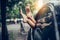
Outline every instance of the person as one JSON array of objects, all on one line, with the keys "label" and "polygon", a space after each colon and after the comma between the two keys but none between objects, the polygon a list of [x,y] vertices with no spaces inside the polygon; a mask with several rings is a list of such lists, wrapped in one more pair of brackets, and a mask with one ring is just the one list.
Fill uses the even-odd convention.
[{"label": "person", "polygon": [[[30,11],[30,5],[28,4],[25,6],[25,10],[26,10],[26,15],[25,14],[23,14],[22,9],[20,10],[20,13],[22,16],[24,20],[24,22],[27,22],[31,26],[30,30],[28,31],[28,37],[27,40],[31,40],[31,35],[32,35],[33,38],[32,39],[34,39],[34,28],[35,28],[35,25],[38,25],[36,24],[36,20],[33,18],[31,11]],[[33,31],[31,32],[31,31]],[[31,30],[32,29],[32,30]],[[32,34],[31,34],[32,33]]]},{"label": "person", "polygon": [[[36,25],[37,21],[35,18],[34,19],[30,10],[30,5],[28,3],[25,8],[26,12],[26,16],[25,13],[24,15],[21,8],[20,13],[21,14],[24,20],[24,22],[27,22],[31,27],[35,27],[35,25],[39,26],[40,24],[41,23],[37,24]],[[44,19],[43,17],[42,21]],[[37,18],[37,17],[36,16],[36,18]],[[47,25],[48,25],[48,24],[47,23]]]},{"label": "person", "polygon": [[[28,4],[25,6],[25,10],[26,10],[26,15],[25,14],[23,14],[22,9],[20,10],[20,13],[22,16],[24,20],[24,22],[27,22],[31,27],[28,33],[28,39],[27,40],[32,40],[33,39],[33,40],[48,40],[48,36],[51,31],[50,31],[52,29],[52,27],[50,28],[50,26],[52,24],[50,19],[51,19],[51,16],[48,16],[48,17],[42,17],[42,19],[39,19],[39,16],[41,16],[42,12],[43,14],[47,12],[47,13],[52,11],[46,11],[50,9],[46,9],[47,7],[46,5],[43,5],[43,7],[38,12],[35,17],[34,19],[30,10],[30,5]],[[51,40],[55,39],[50,36]],[[47,29],[49,29],[47,30]],[[53,34],[53,32],[52,33]],[[43,8],[43,9],[42,9]],[[39,20],[38,19],[39,19]],[[49,20],[48,19],[49,19]],[[37,31],[38,30],[38,31]],[[51,35],[51,34],[50,34]],[[54,36],[53,37],[54,37]]]},{"label": "person", "polygon": [[26,22],[33,27],[34,27],[36,22],[32,16],[31,12],[29,7],[30,7],[28,3],[25,7],[26,12],[26,16],[25,13],[24,15],[21,8],[20,13],[21,14],[24,20],[24,22]]},{"label": "person", "polygon": [[[43,28],[42,28],[42,40],[56,40],[56,36],[55,36],[55,26],[54,26],[54,19],[53,19],[53,15],[52,14],[54,13],[51,11],[51,9],[50,9],[49,4],[51,4],[49,3],[49,4],[48,3],[40,9],[36,15],[37,18],[34,19],[38,20],[39,23],[39,19],[42,20],[40,18],[43,14],[47,13],[47,17],[41,18],[44,19],[43,22],[42,21],[40,21],[40,23],[42,22],[42,24],[44,24],[44,25],[42,25]],[[47,24],[50,23],[50,25],[47,25],[45,23],[47,23]],[[44,25],[46,25],[45,27]],[[45,10],[44,9],[45,9]],[[45,16],[45,15],[44,15]]]}]

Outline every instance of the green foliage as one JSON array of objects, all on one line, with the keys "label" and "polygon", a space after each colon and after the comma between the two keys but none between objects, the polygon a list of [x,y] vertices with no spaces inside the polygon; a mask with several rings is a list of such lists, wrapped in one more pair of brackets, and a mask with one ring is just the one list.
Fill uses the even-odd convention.
[{"label": "green foliage", "polygon": [[33,0],[24,0],[16,1],[10,0],[12,1],[8,1],[6,8],[7,12],[6,10],[6,17],[7,19],[12,18],[16,17],[14,18],[20,18],[21,16],[19,13],[19,8],[23,9],[23,13],[25,13],[25,5],[28,3],[32,4],[31,5],[31,10],[33,13],[34,7],[33,2],[35,1]]}]

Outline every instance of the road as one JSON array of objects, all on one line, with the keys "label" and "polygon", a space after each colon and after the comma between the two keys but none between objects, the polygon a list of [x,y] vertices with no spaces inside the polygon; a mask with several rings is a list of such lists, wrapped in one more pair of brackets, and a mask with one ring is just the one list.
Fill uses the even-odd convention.
[{"label": "road", "polygon": [[[27,40],[27,35],[28,31],[30,28],[30,27],[27,23],[23,23],[23,28],[24,26],[25,33],[24,33],[20,31],[21,29],[21,25],[19,24],[13,24],[7,25],[7,27],[9,35],[9,40]],[[11,35],[12,35],[12,36],[11,37]]]}]

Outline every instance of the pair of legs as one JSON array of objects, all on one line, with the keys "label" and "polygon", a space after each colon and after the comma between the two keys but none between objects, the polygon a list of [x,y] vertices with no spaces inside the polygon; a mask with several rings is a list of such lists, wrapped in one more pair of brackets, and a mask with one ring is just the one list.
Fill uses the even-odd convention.
[{"label": "pair of legs", "polygon": [[[54,26],[50,26],[52,25],[48,26],[41,30],[42,29],[37,28],[34,30],[35,29],[31,30],[31,28],[28,33],[28,40],[31,40],[32,39],[31,36],[32,34],[33,37],[33,40],[56,40],[55,31]],[[35,33],[37,32],[38,34]],[[38,30],[39,31],[37,31],[37,30]],[[32,30],[32,33],[31,32]],[[41,31],[41,32],[40,33],[40,31]],[[33,32],[34,32],[34,33],[33,34]]]},{"label": "pair of legs", "polygon": [[55,31],[54,26],[47,26],[49,27],[45,27],[42,31],[43,32],[42,37],[43,40],[49,40],[47,39],[52,40],[56,40]]}]

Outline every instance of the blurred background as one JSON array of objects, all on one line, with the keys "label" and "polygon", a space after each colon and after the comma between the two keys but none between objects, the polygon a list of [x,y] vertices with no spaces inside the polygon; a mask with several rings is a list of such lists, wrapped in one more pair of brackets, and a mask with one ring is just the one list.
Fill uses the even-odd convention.
[{"label": "blurred background", "polygon": [[[31,6],[31,11],[32,11],[34,17],[35,10],[37,11],[39,7],[41,7],[41,6],[43,3],[53,3],[54,4],[54,7],[56,10],[57,11],[56,18],[57,18],[57,22],[58,22],[59,33],[60,33],[60,27],[59,26],[60,26],[60,20],[59,17],[60,17],[60,0],[38,0],[38,1],[37,0],[8,0],[8,2],[7,2],[7,6],[6,6],[6,25],[7,25],[8,33],[9,35],[8,36],[9,36],[9,40],[27,40],[27,34],[28,34],[28,31],[30,29],[30,26],[27,23],[23,23],[23,19],[22,16],[19,14],[19,8],[21,8],[23,10],[23,13],[25,13],[25,6],[27,3],[30,3]],[[3,25],[1,24],[1,6],[0,6],[0,35],[1,35],[1,26]],[[37,6],[35,5],[37,3],[39,4]],[[1,39],[1,36],[0,39]],[[0,5],[2,5],[0,4]],[[37,1],[37,2],[36,1]],[[39,6],[40,5],[40,6]]]}]

